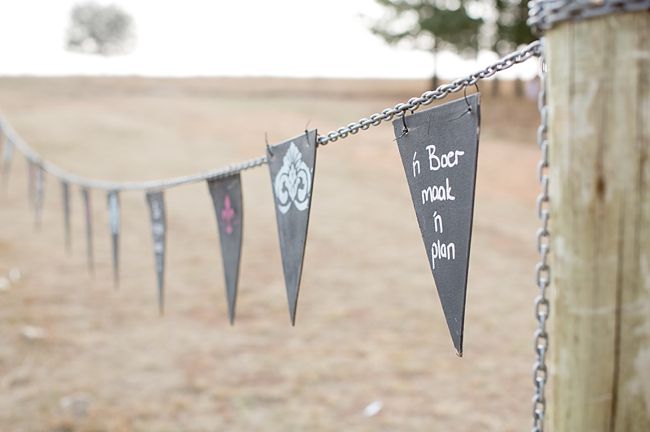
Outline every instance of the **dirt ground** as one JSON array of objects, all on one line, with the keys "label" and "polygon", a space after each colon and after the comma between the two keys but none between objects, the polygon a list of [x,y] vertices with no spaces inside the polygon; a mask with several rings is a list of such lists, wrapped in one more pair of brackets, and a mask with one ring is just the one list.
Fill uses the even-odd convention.
[{"label": "dirt ground", "polygon": [[[169,221],[165,317],[158,317],[148,212],[143,193],[122,194],[122,276],[119,291],[112,288],[106,196],[93,192],[97,272],[93,278],[86,272],[84,231],[79,191],[73,190],[73,254],[66,257],[63,246],[63,220],[59,185],[47,178],[43,229],[35,232],[27,198],[25,161],[16,154],[7,191],[0,196],[0,276],[18,268],[21,278],[0,288],[0,431],[518,431],[530,429],[535,287],[533,283],[537,149],[535,145],[535,103],[507,95],[497,98],[485,94],[482,101],[482,130],[467,310],[464,358],[455,355],[430,273],[391,128],[388,124],[332,144],[319,150],[310,227],[296,328],[289,324],[268,170],[264,167],[243,173],[245,230],[236,326],[228,324],[217,229],[205,183],[171,189],[166,196]],[[414,81],[384,81],[89,78],[0,78],[0,110],[26,140],[48,158],[70,170],[101,179],[140,180],[191,173],[264,154],[264,132],[275,143],[301,133],[307,123],[323,133],[420,93],[426,84]],[[374,416],[364,416],[364,407],[378,400],[382,409]]]}]

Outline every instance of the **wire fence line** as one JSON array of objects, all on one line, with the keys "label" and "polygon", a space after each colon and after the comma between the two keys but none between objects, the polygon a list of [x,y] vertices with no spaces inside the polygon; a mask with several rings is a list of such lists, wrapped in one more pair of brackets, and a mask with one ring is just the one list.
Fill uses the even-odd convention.
[{"label": "wire fence line", "polygon": [[[267,157],[263,156],[211,170],[188,175],[155,180],[135,182],[131,181],[123,182],[107,181],[88,178],[68,171],[41,157],[39,153],[26,143],[5,119],[0,116],[0,127],[6,138],[5,145],[12,145],[25,156],[27,160],[38,166],[45,172],[66,183],[83,188],[111,191],[150,191],[167,189],[176,186],[228,176],[266,164]],[[541,53],[541,41],[535,41],[521,49],[513,52],[494,63],[478,71],[432,90],[426,91],[422,95],[378,112],[318,137],[318,145],[324,145],[336,141],[391,120],[396,116],[412,113],[421,107],[444,98],[450,94],[458,92],[517,64],[523,63],[532,57],[538,57]]]}]

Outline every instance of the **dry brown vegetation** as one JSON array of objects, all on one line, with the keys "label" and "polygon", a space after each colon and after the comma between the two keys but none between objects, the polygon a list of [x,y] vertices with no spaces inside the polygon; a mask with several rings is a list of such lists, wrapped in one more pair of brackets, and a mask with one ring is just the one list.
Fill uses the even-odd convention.
[{"label": "dry brown vegetation", "polygon": [[[67,258],[63,250],[63,226],[59,185],[48,177],[43,229],[35,233],[26,197],[26,171],[22,157],[14,159],[8,191],[0,199],[0,275],[18,267],[23,278],[0,292],[0,431],[511,431],[528,429],[532,386],[533,283],[536,179],[535,104],[506,95],[500,98],[484,97],[474,234],[469,285],[464,359],[455,356],[430,274],[391,128],[386,125],[320,149],[310,228],[296,328],[289,325],[267,167],[244,173],[245,236],[236,326],[228,324],[216,226],[206,185],[200,183],[168,191],[167,313],[161,319],[157,313],[150,232],[144,196],[140,193],[123,194],[122,283],[118,291],[112,288],[105,195],[93,193],[97,271],[94,278],[86,274],[80,194],[73,190],[73,255]],[[411,81],[338,81],[334,80],[74,78],[57,79],[0,78],[0,110],[31,145],[63,167],[98,179],[150,179],[212,168],[263,154],[265,131],[274,142],[299,134],[307,122],[324,132],[420,93],[426,83]],[[380,414],[365,418],[363,408],[376,399],[384,403]],[[33,337],[28,326],[42,328],[44,337]]]}]

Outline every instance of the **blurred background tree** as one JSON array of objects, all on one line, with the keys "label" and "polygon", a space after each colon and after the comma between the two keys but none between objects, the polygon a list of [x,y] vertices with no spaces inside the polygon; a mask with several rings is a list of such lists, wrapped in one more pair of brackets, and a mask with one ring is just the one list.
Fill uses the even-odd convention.
[{"label": "blurred background tree", "polygon": [[385,8],[385,14],[371,25],[371,31],[380,36],[390,44],[405,42],[414,48],[433,53],[434,63],[432,82],[432,88],[438,88],[437,53],[442,50],[452,51],[464,57],[475,56],[480,49],[491,49],[501,56],[534,39],[526,23],[528,12],[526,0],[494,0],[490,1],[470,0],[375,0]]},{"label": "blurred background tree", "polygon": [[72,9],[70,15],[70,23],[67,34],[66,43],[66,48],[72,51],[105,56],[129,53],[133,49],[135,38],[134,21],[130,15],[115,5],[103,5],[93,2],[76,4]]},{"label": "blurred background tree", "polygon": [[[499,56],[503,56],[523,45],[531,43],[535,38],[526,22],[528,15],[528,8],[527,1],[523,0],[495,0],[496,22],[496,36],[492,43],[492,48]],[[517,96],[523,96],[523,85],[520,79],[515,79],[515,91]],[[494,93],[498,93],[498,79],[493,79]]]},{"label": "blurred background tree", "polygon": [[479,2],[472,0],[459,0],[452,2],[441,0],[375,0],[387,10],[384,16],[374,23],[371,28],[372,32],[380,36],[390,44],[394,44],[405,41],[414,48],[431,52],[433,56],[434,62],[432,81],[433,88],[437,87],[438,83],[437,62],[437,53],[441,50],[449,50],[465,56],[477,55],[479,47],[479,30],[483,23],[483,19],[470,11],[471,7]]}]

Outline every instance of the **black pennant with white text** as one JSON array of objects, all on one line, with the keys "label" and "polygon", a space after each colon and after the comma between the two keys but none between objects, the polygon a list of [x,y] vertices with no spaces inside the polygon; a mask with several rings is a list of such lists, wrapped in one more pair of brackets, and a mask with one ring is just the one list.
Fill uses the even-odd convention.
[{"label": "black pennant with white text", "polygon": [[217,220],[221,247],[224,273],[225,277],[229,319],[231,324],[234,322],[241,254],[243,231],[243,208],[241,182],[240,174],[238,173],[227,177],[208,180],[208,186]]},{"label": "black pennant with white text", "polygon": [[294,325],[307,235],[311,202],[316,158],[317,138],[316,130],[313,130],[280,144],[267,148],[267,155],[272,184],[285,283],[288,298],[291,321]]},{"label": "black pennant with white text", "polygon": [[429,262],[452,339],[458,354],[462,355],[466,295],[472,225],[477,162],[480,110],[478,93],[392,122],[394,127],[399,150]]},{"label": "black pennant with white text", "polygon": [[158,297],[159,311],[162,315],[164,311],[164,281],[165,259],[166,233],[166,216],[164,198],[163,192],[159,191],[155,192],[147,192],[146,198],[149,208],[150,214],[155,264],[157,279]]}]

